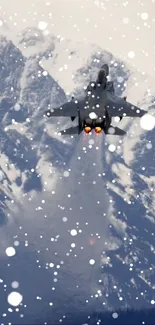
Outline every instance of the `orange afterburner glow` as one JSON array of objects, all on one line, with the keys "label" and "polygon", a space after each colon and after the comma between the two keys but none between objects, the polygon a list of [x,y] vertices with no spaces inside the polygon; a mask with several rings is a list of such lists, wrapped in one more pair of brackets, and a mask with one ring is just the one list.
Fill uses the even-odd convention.
[{"label": "orange afterburner glow", "polygon": [[102,132],[102,128],[98,126],[99,127],[95,127],[95,132],[98,134]]},{"label": "orange afterburner glow", "polygon": [[85,133],[87,133],[87,134],[91,132],[92,130],[90,126],[85,126],[84,129]]}]

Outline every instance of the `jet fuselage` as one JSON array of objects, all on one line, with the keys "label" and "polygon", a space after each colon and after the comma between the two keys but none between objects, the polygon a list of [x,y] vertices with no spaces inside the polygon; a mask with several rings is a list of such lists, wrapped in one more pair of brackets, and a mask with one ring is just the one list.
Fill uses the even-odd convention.
[{"label": "jet fuselage", "polygon": [[[111,119],[106,108],[107,100],[107,91],[105,86],[103,89],[103,83],[91,82],[88,86],[86,90],[86,94],[85,98],[83,102],[80,102],[79,110],[80,114],[80,118],[79,123],[81,124],[79,128],[84,130],[88,133],[87,131],[91,129],[100,130],[98,129],[105,130],[105,131],[109,128],[111,121]],[[98,133],[100,132],[95,132]]]}]

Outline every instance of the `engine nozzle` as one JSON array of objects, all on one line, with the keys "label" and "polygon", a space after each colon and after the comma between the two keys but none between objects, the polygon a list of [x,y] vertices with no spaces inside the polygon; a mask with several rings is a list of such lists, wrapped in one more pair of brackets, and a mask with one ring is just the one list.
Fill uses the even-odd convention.
[{"label": "engine nozzle", "polygon": [[85,133],[89,134],[92,130],[93,129],[89,126],[85,126],[84,129]]},{"label": "engine nozzle", "polygon": [[96,126],[95,129],[96,134],[100,134],[102,132],[102,128],[100,126]]}]

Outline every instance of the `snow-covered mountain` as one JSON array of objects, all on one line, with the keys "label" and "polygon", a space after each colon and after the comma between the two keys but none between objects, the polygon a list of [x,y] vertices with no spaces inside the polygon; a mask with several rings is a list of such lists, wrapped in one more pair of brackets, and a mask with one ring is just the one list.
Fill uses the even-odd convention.
[{"label": "snow-covered mountain", "polygon": [[[27,57],[23,56],[21,50],[17,49],[13,43],[4,37],[1,37],[1,127],[1,150],[3,155],[6,155],[9,163],[16,164],[17,173],[19,178],[24,177],[24,180],[19,182],[24,187],[32,177],[34,185],[34,174],[37,178],[38,175],[29,171],[36,168],[38,162],[47,156],[50,162],[52,153],[50,137],[55,127],[49,128],[53,121],[47,122],[47,132],[45,132],[45,122],[43,119],[43,113],[46,108],[50,106],[58,106],[66,100],[65,94],[60,85],[64,86],[62,79],[64,72],[59,75],[55,73],[59,71],[59,66],[62,61],[65,50],[67,55],[71,60],[71,64],[68,64],[66,72],[72,75],[75,74],[71,87],[71,92],[78,92],[91,78],[95,78],[95,74],[102,61],[109,61],[113,58],[111,54],[102,52],[97,48],[89,46],[83,48],[80,42],[78,49],[76,44],[71,45],[69,41],[65,43],[60,39],[48,38],[43,35],[37,36],[37,43],[31,42],[34,38],[31,28],[23,32],[19,41],[19,48],[23,43],[27,50],[31,49],[30,53],[24,52]],[[50,142],[46,149],[43,141]],[[44,65],[49,67],[49,72],[43,69]],[[54,72],[59,83],[53,79]],[[6,173],[6,167],[3,166],[2,172]],[[36,47],[42,41],[42,48]],[[62,150],[62,146],[58,140],[57,144]],[[35,30],[33,34],[39,33],[39,30]],[[14,181],[17,179],[14,171]],[[1,164],[5,165],[5,158]],[[122,70],[121,75],[123,72],[123,68],[118,68]],[[37,181],[40,183],[40,176]]]},{"label": "snow-covered mountain", "polygon": [[[69,320],[71,310],[76,313],[78,309],[85,315],[90,315],[92,310],[100,312],[105,308],[111,310],[128,307],[147,308],[154,303],[154,229],[154,130],[146,131],[140,127],[140,121],[127,119],[121,122],[121,127],[129,131],[124,138],[87,136],[83,134],[72,139],[59,137],[54,131],[71,123],[68,119],[45,120],[43,113],[46,108],[60,105],[73,93],[79,97],[88,81],[95,79],[99,68],[105,61],[110,67],[110,78],[114,80],[116,95],[127,95],[129,100],[154,114],[154,98],[153,89],[155,82],[151,77],[138,73],[109,53],[92,44],[84,44],[45,35],[36,29],[29,29],[19,34],[19,48],[2,36],[0,42],[0,75],[1,79],[0,92],[1,139],[0,144],[0,184],[1,246],[0,250],[2,265],[1,279],[6,283],[16,280],[20,283],[20,291],[23,296],[23,304],[19,307],[24,319],[7,312],[7,296],[10,291],[10,287],[6,291],[1,305],[8,321],[19,323],[35,321],[38,316],[41,321],[46,321],[45,315],[40,316],[40,307],[48,314],[53,302],[53,324],[63,317]],[[15,246],[16,253],[15,257],[6,257],[5,250],[8,246]]]}]

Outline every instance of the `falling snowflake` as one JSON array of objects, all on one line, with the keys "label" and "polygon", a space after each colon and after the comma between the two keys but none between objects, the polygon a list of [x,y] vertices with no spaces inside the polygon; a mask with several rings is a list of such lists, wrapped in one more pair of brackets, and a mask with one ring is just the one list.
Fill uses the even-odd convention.
[{"label": "falling snowflake", "polygon": [[43,31],[44,36],[46,36],[50,34],[49,29],[48,31],[47,29]]},{"label": "falling snowflake", "polygon": [[128,17],[124,17],[122,21],[123,21],[124,24],[128,24],[129,22],[129,18]]},{"label": "falling snowflake", "polygon": [[132,59],[135,57],[135,52],[131,51],[128,52],[128,57]]},{"label": "falling snowflake", "polygon": [[19,103],[16,103],[14,107],[15,112],[16,111],[18,111],[22,108],[21,107]]},{"label": "falling snowflake", "polygon": [[9,304],[15,307],[19,305],[22,301],[23,299],[22,295],[18,292],[14,291],[15,292],[11,292],[8,296],[8,300],[7,298]]},{"label": "falling snowflake", "polygon": [[122,78],[124,77],[118,76],[117,79],[118,83],[122,83],[124,79]]},{"label": "falling snowflake", "polygon": [[120,121],[120,117],[119,116],[115,116],[117,117],[114,117],[114,121],[118,123]]},{"label": "falling snowflake", "polygon": [[69,177],[70,174],[69,171],[64,171],[63,175],[65,176],[63,177]]},{"label": "falling snowflake", "polygon": [[38,24],[38,28],[43,31],[44,30],[47,28],[48,24],[44,21],[40,21]]},{"label": "falling snowflake", "polygon": [[15,255],[16,253],[15,249],[12,247],[8,247],[5,252],[6,252],[6,255],[10,257]]},{"label": "falling snowflake", "polygon": [[70,233],[72,236],[76,236],[77,234],[77,230],[76,229],[72,229],[70,232]]},{"label": "falling snowflake", "polygon": [[11,284],[12,288],[17,289],[19,287],[19,283],[17,281],[13,281]]},{"label": "falling snowflake", "polygon": [[3,23],[1,19],[0,22],[0,27],[3,26]]},{"label": "falling snowflake", "polygon": [[143,20],[147,20],[148,18],[148,13],[143,13],[142,12],[141,17]]},{"label": "falling snowflake", "polygon": [[48,304],[51,306],[53,306],[53,303],[51,302]]},{"label": "falling snowflake", "polygon": [[68,218],[67,220],[67,217],[63,217],[62,220],[63,222],[67,222]]},{"label": "falling snowflake", "polygon": [[49,267],[53,268],[54,267],[54,263],[51,262],[49,265]]},{"label": "falling snowflake", "polygon": [[89,140],[89,145],[93,145],[95,141],[92,139]]},{"label": "falling snowflake", "polygon": [[110,144],[108,148],[108,149],[110,152],[114,152],[116,148],[117,147],[113,144]]},{"label": "falling snowflake", "polygon": [[95,260],[94,259],[90,259],[89,262],[90,265],[94,265],[95,264]]},{"label": "falling snowflake", "polygon": [[155,126],[155,119],[152,115],[148,114],[145,114],[145,115],[141,117],[140,121],[140,125],[142,129],[147,130],[152,130]]},{"label": "falling snowflake", "polygon": [[148,149],[152,149],[152,145],[153,144],[149,143],[147,144],[146,145],[147,150]]},{"label": "falling snowflake", "polygon": [[118,318],[118,313],[114,312],[112,315],[112,316],[114,319]]},{"label": "falling snowflake", "polygon": [[108,133],[111,135],[115,134],[115,128],[114,127],[110,127],[108,130]]},{"label": "falling snowflake", "polygon": [[91,112],[89,115],[90,119],[92,119],[92,120],[97,118],[97,116],[95,112]]},{"label": "falling snowflake", "polygon": [[19,241],[15,240],[17,241],[14,241],[14,246],[19,246]]},{"label": "falling snowflake", "polygon": [[43,73],[43,76],[47,76],[48,74],[48,72],[47,71],[43,71],[42,75]]}]

